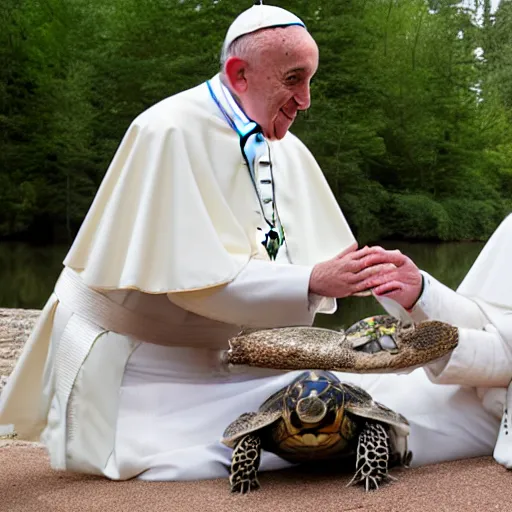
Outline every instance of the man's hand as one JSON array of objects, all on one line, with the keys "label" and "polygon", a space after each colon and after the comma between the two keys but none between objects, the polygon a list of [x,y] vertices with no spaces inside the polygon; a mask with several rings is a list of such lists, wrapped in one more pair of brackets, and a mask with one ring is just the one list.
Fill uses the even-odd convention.
[{"label": "man's hand", "polygon": [[355,243],[333,259],[315,265],[310,278],[309,288],[310,292],[326,297],[343,298],[354,294],[363,292],[371,288],[376,276],[385,276],[395,269],[395,263],[386,260],[386,256],[382,254],[383,249],[366,247],[357,251],[357,244]]},{"label": "man's hand", "polygon": [[422,276],[418,268],[410,258],[403,254],[398,250],[389,251],[377,246],[371,248],[373,253],[366,258],[367,265],[374,265],[393,264],[394,268],[389,271],[381,273],[372,277],[369,281],[369,286],[375,295],[388,297],[396,301],[406,309],[412,308],[420,296],[422,289]]}]

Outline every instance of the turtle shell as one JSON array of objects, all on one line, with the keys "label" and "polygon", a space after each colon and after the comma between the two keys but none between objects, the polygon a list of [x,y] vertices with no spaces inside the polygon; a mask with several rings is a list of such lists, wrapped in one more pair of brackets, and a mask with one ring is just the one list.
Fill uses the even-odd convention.
[{"label": "turtle shell", "polygon": [[331,387],[339,399],[336,406],[343,409],[356,417],[372,420],[389,425],[394,432],[394,438],[403,438],[409,434],[409,424],[406,418],[372,399],[371,395],[358,386],[341,382],[333,373],[326,371],[305,371],[300,374],[286,387],[279,390],[268,398],[261,406],[257,412],[244,413],[240,416],[227,427],[223,435],[222,442],[233,449],[239,439],[247,434],[256,432],[273,424],[289,412],[289,406],[287,401],[293,393],[297,394],[297,389],[301,389],[302,384],[307,381],[308,386],[318,384],[319,395],[323,392],[321,388]]},{"label": "turtle shell", "polygon": [[345,331],[347,339],[355,350],[371,353],[376,353],[382,351],[386,351],[392,353],[398,353],[399,350],[396,341],[397,335],[401,326],[401,322],[395,318],[389,315],[378,315],[365,318],[357,322]]},{"label": "turtle shell", "polygon": [[291,385],[281,389],[272,395],[263,403],[258,412],[254,412],[244,413],[231,423],[225,430],[221,441],[229,447],[234,448],[238,440],[247,434],[255,432],[270,425],[280,419],[281,419],[284,412],[284,402]]}]

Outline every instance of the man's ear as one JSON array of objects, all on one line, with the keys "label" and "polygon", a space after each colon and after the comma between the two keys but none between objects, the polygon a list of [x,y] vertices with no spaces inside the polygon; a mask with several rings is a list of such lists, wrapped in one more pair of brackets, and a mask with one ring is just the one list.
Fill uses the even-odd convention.
[{"label": "man's ear", "polygon": [[246,61],[237,57],[229,57],[225,63],[225,68],[224,66],[225,73],[230,85],[234,92],[240,94],[246,91],[248,86],[246,77],[247,63]]}]

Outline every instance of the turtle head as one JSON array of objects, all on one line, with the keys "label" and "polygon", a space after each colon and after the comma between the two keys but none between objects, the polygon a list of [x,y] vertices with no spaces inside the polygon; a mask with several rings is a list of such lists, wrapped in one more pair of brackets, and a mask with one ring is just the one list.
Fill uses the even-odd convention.
[{"label": "turtle head", "polygon": [[309,371],[304,373],[297,379],[292,384],[289,390],[287,404],[292,419],[292,423],[299,427],[298,421],[304,427],[317,424],[326,419],[330,410],[336,407],[336,402],[331,395],[332,383],[332,377],[328,372],[314,371]]},{"label": "turtle head", "polygon": [[320,422],[327,414],[327,406],[321,397],[317,396],[313,390],[309,396],[302,398],[297,402],[296,411],[297,414],[302,423],[307,424],[315,424]]}]

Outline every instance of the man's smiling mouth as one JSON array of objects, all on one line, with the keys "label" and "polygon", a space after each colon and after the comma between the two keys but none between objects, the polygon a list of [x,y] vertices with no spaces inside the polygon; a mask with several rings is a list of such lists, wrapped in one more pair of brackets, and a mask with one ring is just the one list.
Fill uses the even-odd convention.
[{"label": "man's smiling mouth", "polygon": [[295,121],[294,120],[296,116],[291,117],[291,116],[286,113],[283,109],[280,109],[280,110],[284,115],[287,118],[291,121]]}]

